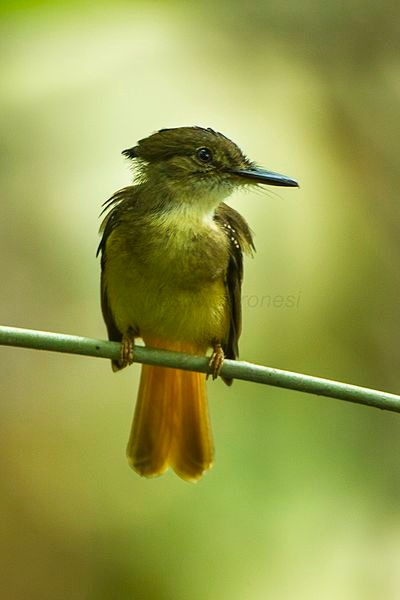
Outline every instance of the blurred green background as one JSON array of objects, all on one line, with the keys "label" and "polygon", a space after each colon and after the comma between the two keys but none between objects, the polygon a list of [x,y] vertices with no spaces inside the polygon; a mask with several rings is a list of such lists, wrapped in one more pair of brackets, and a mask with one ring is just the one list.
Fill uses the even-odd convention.
[{"label": "blurred green background", "polygon": [[[387,1],[265,2],[10,2],[0,4],[0,51],[2,70],[0,90],[1,276],[0,316],[3,324],[105,338],[98,297],[99,264],[95,257],[100,206],[115,190],[129,183],[132,174],[119,152],[159,128],[194,124],[216,128],[235,140],[251,158],[268,168],[300,179],[301,190],[273,190],[268,194],[241,192],[229,201],[253,226],[257,250],[256,259],[246,261],[241,352],[242,359],[399,393],[399,259],[400,3]],[[143,480],[128,468],[124,455],[136,394],[139,366],[113,376],[108,361],[0,347],[1,425],[0,561],[2,565],[1,597],[11,599],[99,600],[301,599],[388,600],[400,598],[400,416],[319,397],[238,382],[229,390],[219,381],[208,386],[217,457],[215,467],[196,486],[185,483],[170,473],[159,479]],[[296,296],[295,306],[282,306],[277,297]]]}]

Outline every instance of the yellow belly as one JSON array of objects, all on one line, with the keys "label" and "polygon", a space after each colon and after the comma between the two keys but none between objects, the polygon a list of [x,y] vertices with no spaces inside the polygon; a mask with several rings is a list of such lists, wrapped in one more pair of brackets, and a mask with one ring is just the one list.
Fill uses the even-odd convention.
[{"label": "yellow belly", "polygon": [[[213,340],[225,340],[229,327],[229,305],[224,281],[225,269],[215,270],[205,268],[204,261],[191,260],[190,253],[183,255],[181,263],[165,248],[165,254],[153,255],[146,257],[140,256],[126,245],[126,240],[116,232],[111,235],[107,243],[107,258],[103,274],[112,315],[119,330],[124,334],[130,328],[139,331],[143,340],[159,340],[166,348],[179,342],[188,343],[203,351],[211,345]],[[188,273],[184,272],[189,264]]]}]

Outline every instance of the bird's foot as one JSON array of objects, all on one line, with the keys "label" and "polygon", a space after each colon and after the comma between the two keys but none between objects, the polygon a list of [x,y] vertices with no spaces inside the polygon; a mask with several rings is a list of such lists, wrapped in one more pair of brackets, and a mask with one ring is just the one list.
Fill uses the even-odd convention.
[{"label": "bird's foot", "polygon": [[219,375],[225,358],[224,352],[220,343],[216,341],[213,345],[213,352],[210,359],[209,363],[210,373],[207,374],[207,379],[211,375],[214,381]]},{"label": "bird's foot", "polygon": [[135,336],[133,331],[131,328],[122,336],[120,357],[118,363],[118,367],[121,369],[132,364],[134,361],[134,350]]}]

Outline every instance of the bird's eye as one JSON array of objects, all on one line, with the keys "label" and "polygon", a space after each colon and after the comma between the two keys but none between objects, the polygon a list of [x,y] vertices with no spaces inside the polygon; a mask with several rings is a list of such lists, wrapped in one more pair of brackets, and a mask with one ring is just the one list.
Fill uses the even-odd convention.
[{"label": "bird's eye", "polygon": [[211,162],[213,158],[211,150],[205,147],[200,147],[202,148],[197,149],[196,154],[197,159],[204,163],[209,163]]}]

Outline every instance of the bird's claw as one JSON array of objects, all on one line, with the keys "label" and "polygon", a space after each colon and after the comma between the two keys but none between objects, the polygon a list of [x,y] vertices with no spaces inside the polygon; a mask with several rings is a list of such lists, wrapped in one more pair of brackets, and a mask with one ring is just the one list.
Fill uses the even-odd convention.
[{"label": "bird's claw", "polygon": [[119,365],[120,369],[124,368],[130,365],[134,362],[134,346],[135,338],[132,331],[130,329],[125,335],[124,333],[121,343],[121,349],[119,361]]},{"label": "bird's claw", "polygon": [[224,352],[220,343],[215,343],[213,347],[213,352],[209,361],[209,365],[210,371],[207,375],[207,379],[211,375],[214,381],[219,375],[225,358]]}]

